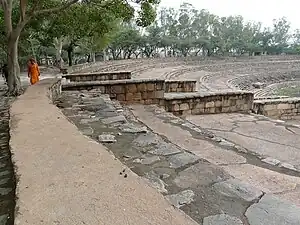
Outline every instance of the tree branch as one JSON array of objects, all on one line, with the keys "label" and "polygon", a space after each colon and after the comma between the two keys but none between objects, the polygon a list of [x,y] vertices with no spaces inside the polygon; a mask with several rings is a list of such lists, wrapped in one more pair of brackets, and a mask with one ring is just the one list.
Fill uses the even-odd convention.
[{"label": "tree branch", "polygon": [[70,1],[66,3],[60,7],[53,8],[49,9],[44,9],[36,11],[33,14],[35,15],[33,16],[38,15],[52,13],[65,10],[66,9],[72,5],[80,1],[78,0],[73,0],[71,1]]}]

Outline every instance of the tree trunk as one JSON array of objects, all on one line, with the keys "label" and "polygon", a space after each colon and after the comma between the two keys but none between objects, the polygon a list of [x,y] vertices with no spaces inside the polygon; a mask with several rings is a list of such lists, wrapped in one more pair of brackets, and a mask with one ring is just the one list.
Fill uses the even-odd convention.
[{"label": "tree trunk", "polygon": [[91,52],[90,55],[91,58],[90,59],[92,63],[95,63],[96,61],[95,53],[93,52]]},{"label": "tree trunk", "polygon": [[72,47],[69,47],[67,50],[68,56],[68,60],[69,66],[72,66],[73,65],[72,58],[72,54],[73,50]]},{"label": "tree trunk", "polygon": [[7,59],[8,67],[8,83],[7,81],[8,89],[8,94],[11,95],[19,95],[20,93],[21,88],[20,73],[20,68],[18,60],[18,47],[19,35],[15,35],[18,37],[14,38],[11,38],[11,36],[8,40],[8,61]]},{"label": "tree trunk", "polygon": [[62,52],[63,42],[63,37],[59,37],[61,38],[55,38],[54,40],[54,44],[56,51],[56,58],[57,66],[60,68],[62,68],[63,64],[63,60],[61,56]]}]

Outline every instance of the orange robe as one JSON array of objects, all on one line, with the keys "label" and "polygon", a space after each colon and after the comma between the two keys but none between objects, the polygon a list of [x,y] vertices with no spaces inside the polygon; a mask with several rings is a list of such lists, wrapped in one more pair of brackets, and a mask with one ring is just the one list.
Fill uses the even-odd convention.
[{"label": "orange robe", "polygon": [[36,83],[39,81],[39,77],[40,73],[39,68],[37,63],[33,63],[35,64],[29,64],[28,71],[30,75],[30,81],[31,85],[35,84]]}]

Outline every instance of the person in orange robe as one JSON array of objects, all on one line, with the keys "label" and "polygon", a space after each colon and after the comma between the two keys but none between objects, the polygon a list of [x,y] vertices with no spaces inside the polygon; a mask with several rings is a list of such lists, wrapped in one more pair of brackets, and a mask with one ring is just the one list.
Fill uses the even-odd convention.
[{"label": "person in orange robe", "polygon": [[30,60],[29,58],[28,69],[28,77],[30,78],[30,82],[32,86],[33,85],[39,81],[40,72],[39,67],[35,60],[32,57]]}]

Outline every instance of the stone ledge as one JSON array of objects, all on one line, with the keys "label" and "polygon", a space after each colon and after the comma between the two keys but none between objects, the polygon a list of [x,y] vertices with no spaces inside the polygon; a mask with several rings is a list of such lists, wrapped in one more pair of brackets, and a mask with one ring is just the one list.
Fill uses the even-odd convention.
[{"label": "stone ledge", "polygon": [[131,72],[127,71],[118,71],[114,72],[98,72],[84,73],[80,73],[63,75],[62,77],[72,82],[94,81],[116,80],[131,79]]},{"label": "stone ledge", "polygon": [[69,83],[63,84],[63,88],[71,87],[86,86],[84,87],[89,86],[106,85],[111,85],[124,84],[128,84],[145,83],[161,82],[165,82],[164,81],[163,79],[129,79],[127,80],[116,80],[98,81],[87,81],[81,82]]},{"label": "stone ledge", "polygon": [[254,100],[253,108],[253,112],[257,114],[259,114],[273,118],[278,119],[292,119],[300,115],[300,98],[284,98],[282,99],[270,99],[258,100]]},{"label": "stone ledge", "polygon": [[292,98],[285,98],[269,99],[264,99],[254,100],[254,103],[259,104],[271,104],[288,103],[298,103],[300,102],[300,98],[294,97]]},{"label": "stone ledge", "polygon": [[166,101],[167,100],[184,99],[188,99],[195,98],[213,96],[219,96],[227,95],[225,96],[234,95],[253,95],[253,92],[245,91],[234,91],[230,92],[204,92],[186,93],[166,93],[164,97]]}]

